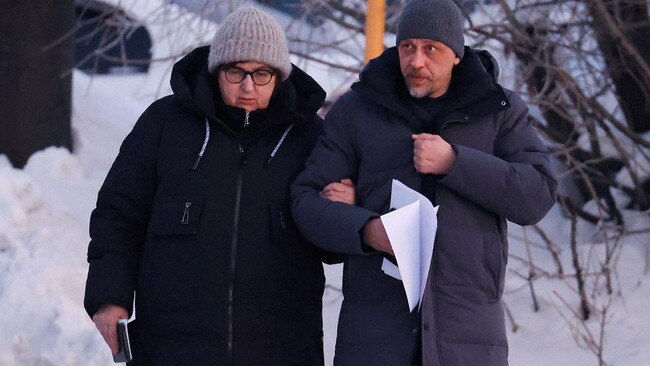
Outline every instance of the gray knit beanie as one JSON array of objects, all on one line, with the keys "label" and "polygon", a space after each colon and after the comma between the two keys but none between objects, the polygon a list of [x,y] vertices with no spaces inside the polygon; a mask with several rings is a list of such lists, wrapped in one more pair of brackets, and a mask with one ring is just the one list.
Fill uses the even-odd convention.
[{"label": "gray knit beanie", "polygon": [[289,57],[288,45],[284,31],[278,23],[272,16],[261,10],[253,7],[241,7],[226,17],[214,36],[208,58],[208,66],[210,73],[215,74],[218,67],[223,64],[245,61],[252,61],[264,63],[275,69],[280,75],[281,80],[286,80],[291,72],[292,66]]},{"label": "gray knit beanie", "polygon": [[457,5],[451,0],[409,0],[399,17],[397,28],[396,44],[405,39],[415,38],[416,39],[429,39],[443,43],[454,51],[456,55],[462,59],[464,52],[463,17]]}]

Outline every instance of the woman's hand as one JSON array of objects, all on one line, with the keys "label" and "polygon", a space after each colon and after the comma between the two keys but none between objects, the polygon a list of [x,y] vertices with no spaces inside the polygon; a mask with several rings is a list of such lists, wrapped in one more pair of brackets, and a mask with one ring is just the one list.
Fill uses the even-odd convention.
[{"label": "woman's hand", "polygon": [[119,350],[119,341],[117,333],[117,323],[119,319],[128,319],[128,314],[127,310],[120,306],[111,304],[105,304],[93,315],[92,319],[100,333],[111,350],[112,354],[116,354]]},{"label": "woman's hand", "polygon": [[346,178],[338,182],[334,182],[329,184],[320,192],[320,196],[328,199],[335,202],[339,202],[346,203],[352,205],[356,204],[355,193],[355,187],[353,182],[350,179]]}]

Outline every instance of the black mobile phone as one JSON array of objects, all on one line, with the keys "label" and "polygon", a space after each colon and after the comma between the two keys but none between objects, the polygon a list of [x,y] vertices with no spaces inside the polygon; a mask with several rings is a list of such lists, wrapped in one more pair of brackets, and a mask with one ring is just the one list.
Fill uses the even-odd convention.
[{"label": "black mobile phone", "polygon": [[128,319],[119,319],[117,325],[117,331],[119,342],[119,350],[117,354],[113,354],[113,360],[115,363],[128,362],[132,360],[132,355],[129,337],[128,330]]}]

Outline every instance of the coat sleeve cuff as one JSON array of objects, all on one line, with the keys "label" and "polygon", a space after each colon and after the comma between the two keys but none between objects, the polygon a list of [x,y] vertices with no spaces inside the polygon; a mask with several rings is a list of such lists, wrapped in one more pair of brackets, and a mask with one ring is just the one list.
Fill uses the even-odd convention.
[{"label": "coat sleeve cuff", "polygon": [[308,229],[312,234],[308,236],[314,238],[314,243],[324,249],[340,253],[363,255],[373,253],[373,250],[362,242],[362,232],[363,228],[368,221],[373,218],[380,217],[376,213],[367,209],[338,202],[332,202],[323,209],[314,228]]},{"label": "coat sleeve cuff", "polygon": [[89,270],[86,286],[84,302],[84,306],[88,314],[91,318],[103,304],[112,304],[120,306],[128,310],[129,316],[133,313],[134,287],[134,281],[129,274],[132,272],[129,265],[122,256],[116,253],[105,253],[100,257],[91,260]]}]

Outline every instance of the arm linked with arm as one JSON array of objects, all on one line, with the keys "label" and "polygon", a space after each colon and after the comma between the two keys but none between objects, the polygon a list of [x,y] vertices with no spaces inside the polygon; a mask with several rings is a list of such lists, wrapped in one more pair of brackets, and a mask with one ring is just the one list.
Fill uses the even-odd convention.
[{"label": "arm linked with arm", "polygon": [[313,243],[326,250],[340,253],[357,254],[363,254],[367,253],[361,241],[361,232],[364,226],[371,218],[380,216],[370,210],[340,202],[334,202],[320,196],[320,192],[329,184],[333,182],[338,182],[345,178],[355,181],[357,176],[357,165],[354,141],[355,137],[349,125],[350,116],[343,112],[346,108],[343,96],[332,108],[325,119],[324,126],[324,132],[317,142],[304,170],[297,178],[291,187],[292,205],[292,212],[297,225],[302,233]]}]

